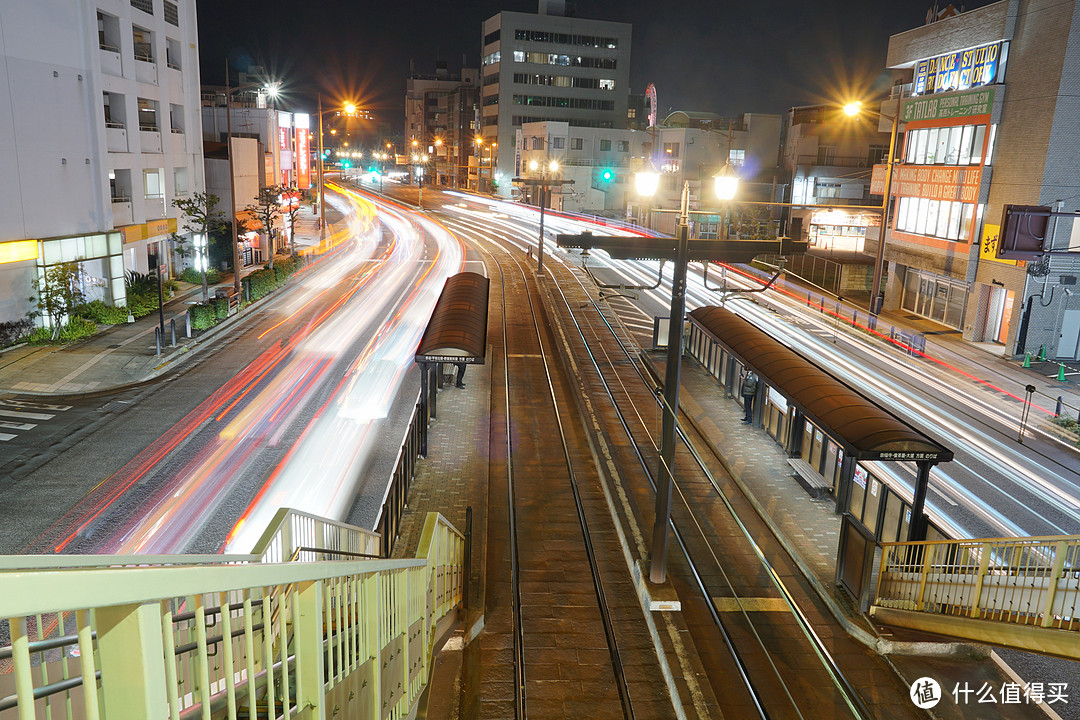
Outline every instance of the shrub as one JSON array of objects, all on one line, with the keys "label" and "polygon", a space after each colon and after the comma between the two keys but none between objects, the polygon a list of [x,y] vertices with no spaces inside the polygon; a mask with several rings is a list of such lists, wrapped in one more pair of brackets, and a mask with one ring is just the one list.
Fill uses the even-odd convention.
[{"label": "shrub", "polygon": [[249,286],[250,298],[253,301],[263,297],[279,286],[274,270],[265,268],[255,271],[247,276],[247,281]]},{"label": "shrub", "polygon": [[16,343],[33,331],[34,327],[33,322],[28,318],[24,318],[19,320],[4,322],[0,322],[0,347],[5,347]]},{"label": "shrub", "polygon": [[[179,276],[180,280],[191,284],[202,285],[202,273],[192,267],[188,267]],[[211,268],[207,270],[207,280],[209,284],[214,284],[220,281],[222,275],[217,269]]]},{"label": "shrub", "polygon": [[96,300],[83,306],[79,310],[79,315],[85,318],[90,319],[102,324],[115,325],[126,323],[128,316],[128,308],[125,306],[116,306],[106,305],[102,300]]},{"label": "shrub", "polygon": [[27,341],[33,344],[61,344],[68,343],[88,337],[97,332],[97,323],[92,320],[76,316],[72,318],[67,324],[62,327],[55,340],[53,338],[53,329],[40,327],[33,330],[27,338]]},{"label": "shrub", "polygon": [[216,325],[218,321],[215,307],[211,304],[196,304],[189,307],[191,319],[192,328],[196,330],[206,330]]},{"label": "shrub", "polygon": [[228,311],[229,303],[228,299],[221,298],[211,300],[211,303],[214,309],[216,318],[219,321],[226,318],[228,315]]}]

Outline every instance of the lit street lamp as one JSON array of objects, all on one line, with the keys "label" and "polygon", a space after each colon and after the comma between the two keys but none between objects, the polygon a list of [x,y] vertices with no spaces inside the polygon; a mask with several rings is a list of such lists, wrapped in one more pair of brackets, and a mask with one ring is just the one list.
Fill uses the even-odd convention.
[{"label": "lit street lamp", "polygon": [[540,208],[538,254],[537,275],[543,275],[544,239],[544,221],[546,200],[546,196],[548,192],[548,171],[553,174],[558,171],[559,167],[558,162],[553,160],[546,164],[542,165],[535,160],[532,160],[529,165],[530,170],[534,172],[540,169],[540,182],[538,186],[540,190]]},{"label": "lit street lamp", "polygon": [[[656,508],[650,564],[650,580],[655,583],[666,582],[666,562],[668,551],[675,448],[676,413],[678,408],[683,334],[683,319],[685,311],[686,277],[689,255],[689,181],[685,181],[682,191],[680,209],[676,230],[676,254],[673,272],[665,375],[660,464],[656,494]],[[738,178],[728,163],[714,178],[716,196],[722,201],[730,201],[735,195],[738,185]],[[635,181],[639,194],[648,197],[656,191],[658,177],[646,170],[636,174]]]},{"label": "lit street lamp", "polygon": [[871,293],[869,305],[869,312],[875,316],[880,313],[883,305],[884,293],[881,286],[884,269],[884,250],[889,219],[890,199],[898,126],[898,121],[900,113],[900,106],[898,101],[897,110],[891,118],[875,111],[862,109],[862,102],[855,102],[849,103],[842,108],[848,116],[854,117],[864,112],[880,118],[891,119],[890,144],[887,158],[885,184],[881,212],[881,226],[875,260]]},{"label": "lit street lamp", "polygon": [[[318,93],[318,102],[319,131],[318,154],[318,182],[319,188],[318,192],[320,219],[320,237],[325,237],[325,204],[324,181],[324,158],[323,135],[323,117],[324,113],[322,106],[321,93]],[[356,106],[351,103],[345,103],[341,110],[328,110],[324,112],[332,112],[342,113],[350,117],[355,117],[360,114]]]}]

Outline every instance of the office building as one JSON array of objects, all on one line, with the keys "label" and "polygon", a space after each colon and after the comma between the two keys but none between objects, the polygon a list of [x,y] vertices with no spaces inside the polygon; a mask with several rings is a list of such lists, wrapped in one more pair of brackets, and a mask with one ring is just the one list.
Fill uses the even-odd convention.
[{"label": "office building", "polygon": [[502,12],[485,21],[482,28],[481,119],[484,146],[496,145],[494,187],[501,195],[510,196],[510,179],[519,160],[510,150],[516,147],[516,133],[525,123],[550,121],[567,123],[571,127],[606,129],[627,128],[631,24],[565,16],[565,3],[540,0],[538,14]]},{"label": "office building", "polygon": [[437,61],[435,75],[412,74],[407,80],[406,107],[406,139],[410,145],[405,150],[411,154],[414,148],[429,157],[426,167],[426,182],[453,188],[476,187],[468,182],[470,157],[475,157],[475,139],[479,130],[479,69],[463,67],[459,73],[450,73],[444,61]]}]

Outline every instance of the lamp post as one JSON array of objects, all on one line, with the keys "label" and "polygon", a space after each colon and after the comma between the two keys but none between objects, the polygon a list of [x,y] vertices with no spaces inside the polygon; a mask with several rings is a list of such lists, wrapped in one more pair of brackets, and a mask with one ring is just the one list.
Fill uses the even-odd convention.
[{"label": "lamp post", "polygon": [[[675,448],[676,417],[678,405],[683,333],[683,319],[685,311],[686,277],[689,255],[689,181],[684,181],[676,230],[676,256],[673,272],[665,376],[660,463],[656,493],[656,508],[650,564],[650,581],[661,584],[666,581],[666,563],[668,551]],[[728,164],[715,178],[716,195],[723,201],[731,201],[737,189],[738,179]],[[656,181],[648,177],[642,177],[638,182],[639,193],[650,189],[655,193]]]},{"label": "lamp post", "polygon": [[[324,181],[324,158],[323,135],[323,111],[320,91],[318,98],[319,135],[318,150],[318,189],[320,220],[320,238],[325,237],[325,204]],[[347,116],[354,117],[358,114],[356,106],[351,103],[345,103],[342,110],[329,110],[325,112],[344,112]]]},{"label": "lamp post", "polygon": [[423,183],[426,165],[429,159],[429,155],[417,153],[412,155],[413,165],[413,173],[416,179],[418,187],[418,207],[422,209],[422,193]]},{"label": "lamp post", "polygon": [[895,160],[895,149],[900,111],[900,103],[898,99],[897,110],[891,118],[878,112],[862,109],[861,102],[855,102],[845,105],[843,109],[848,116],[854,117],[862,112],[866,112],[879,118],[891,119],[890,141],[886,167],[886,174],[883,200],[881,210],[881,226],[875,260],[870,301],[868,311],[876,316],[881,310],[883,305],[884,293],[881,287],[881,283],[884,270],[884,249],[889,220],[891,185]]},{"label": "lamp post", "polygon": [[[270,97],[276,97],[278,93],[278,84],[249,83],[241,85],[236,88],[231,88],[229,84],[229,74],[227,66],[226,71],[226,85],[225,98],[226,102],[227,150],[229,177],[230,210],[229,215],[233,230],[231,239],[234,281],[234,291],[239,298],[241,291],[240,264],[238,234],[236,224],[235,179],[234,156],[232,150],[231,111],[231,98],[233,92],[238,92],[256,87],[265,90]],[[203,273],[205,282],[205,267]]]},{"label": "lamp post", "polygon": [[544,244],[545,239],[544,232],[544,224],[546,197],[548,190],[548,172],[554,173],[558,171],[559,167],[558,162],[553,160],[543,165],[534,160],[529,163],[530,170],[535,172],[539,169],[541,174],[539,187],[540,191],[540,209],[537,276],[543,276],[543,270]]}]

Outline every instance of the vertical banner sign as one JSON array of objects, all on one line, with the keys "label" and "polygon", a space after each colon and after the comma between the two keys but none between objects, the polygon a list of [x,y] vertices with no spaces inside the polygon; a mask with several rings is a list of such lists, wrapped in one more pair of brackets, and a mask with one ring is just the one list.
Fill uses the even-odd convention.
[{"label": "vertical banner sign", "polygon": [[280,158],[281,178],[281,184],[285,186],[289,185],[290,172],[293,168],[292,149],[291,151],[292,139],[292,135],[291,131],[293,123],[291,113],[278,112],[278,150]]},{"label": "vertical banner sign", "polygon": [[295,132],[295,154],[296,184],[299,189],[307,189],[311,188],[310,177],[309,119],[308,114],[296,114],[294,118]]}]

